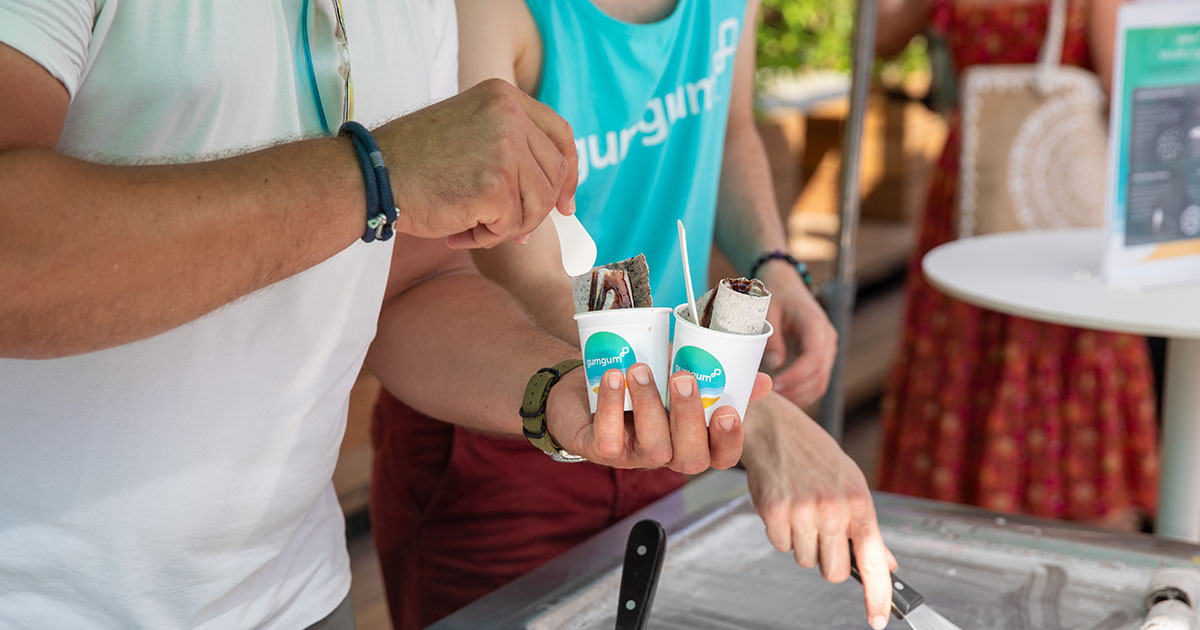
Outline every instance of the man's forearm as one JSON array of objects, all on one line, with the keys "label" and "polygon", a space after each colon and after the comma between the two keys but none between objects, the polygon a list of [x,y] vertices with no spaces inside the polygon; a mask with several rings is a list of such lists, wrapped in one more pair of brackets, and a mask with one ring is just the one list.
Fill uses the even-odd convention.
[{"label": "man's forearm", "polygon": [[730,120],[731,128],[727,136],[718,200],[715,238],[717,245],[739,272],[748,273],[756,257],[765,251],[787,248],[785,230],[777,208],[768,162],[763,144],[752,122],[741,122]]},{"label": "man's forearm", "polygon": [[[0,332],[0,356],[49,357],[101,349],[142,338],[176,327],[245,294],[306,269],[350,245],[365,229],[365,189],[354,149],[347,138],[303,140],[228,159],[188,165],[125,167],[90,164],[54,153],[50,137],[5,139],[0,117]],[[391,173],[391,190],[401,211],[393,226],[397,233],[438,240],[459,248],[494,246],[532,232],[556,203],[566,207],[574,193],[577,168],[569,125],[549,109],[505,82],[493,80],[377,127],[373,132]],[[534,156],[532,146],[552,146],[557,154]],[[41,85],[58,83],[38,66]],[[65,104],[66,92],[43,101]],[[521,183],[527,177],[542,184],[532,189]]]},{"label": "man's forearm", "polygon": [[521,303],[537,324],[550,333],[573,345],[578,343],[578,327],[573,317],[575,313],[571,281],[561,266],[558,239],[552,223],[546,222],[532,233],[527,245],[507,244],[495,248],[473,250],[472,256],[481,273],[504,288]]},{"label": "man's forearm", "polygon": [[518,411],[527,381],[536,370],[579,355],[578,348],[541,330],[504,289],[472,271],[447,273],[414,285],[385,304],[375,341],[367,358],[368,365],[390,392],[424,414],[477,430],[514,436],[522,434]]},{"label": "man's forearm", "polygon": [[97,350],[144,338],[179,326],[237,298],[315,265],[348,246],[363,230],[364,189],[350,141],[344,139],[316,139],[276,147],[238,157],[196,164],[156,166],[107,166],[84,162],[44,149],[14,149],[0,153],[0,335],[0,357],[44,358]]}]

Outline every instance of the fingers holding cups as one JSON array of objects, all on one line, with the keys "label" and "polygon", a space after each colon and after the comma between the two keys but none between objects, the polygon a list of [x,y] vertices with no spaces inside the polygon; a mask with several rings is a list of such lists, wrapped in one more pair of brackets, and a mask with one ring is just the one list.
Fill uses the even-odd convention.
[{"label": "fingers holding cups", "polygon": [[613,462],[621,458],[624,452],[627,439],[625,433],[625,378],[619,369],[610,369],[602,375],[597,392],[597,401],[592,430],[595,454],[591,457],[599,463]]},{"label": "fingers holding cups", "polygon": [[674,448],[670,423],[651,369],[646,363],[637,363],[630,367],[627,380],[634,413],[634,445],[639,456],[648,467],[660,467],[668,464],[674,456]]}]

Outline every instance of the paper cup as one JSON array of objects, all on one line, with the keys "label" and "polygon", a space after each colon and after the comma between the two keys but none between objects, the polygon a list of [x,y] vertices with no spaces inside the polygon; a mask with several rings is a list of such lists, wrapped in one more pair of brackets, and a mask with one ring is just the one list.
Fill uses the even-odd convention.
[{"label": "paper cup", "polygon": [[[667,366],[671,309],[665,307],[617,309],[576,314],[587,382],[589,402],[593,413],[596,409],[601,378],[609,370],[615,368],[625,374],[632,365],[639,362],[649,365],[661,398],[666,402]],[[632,403],[627,389],[625,395],[625,410],[632,410]]]},{"label": "paper cup", "polygon": [[743,335],[716,331],[698,326],[682,314],[691,312],[687,304],[682,304],[674,310],[676,320],[670,374],[684,369],[695,375],[705,409],[706,423],[710,420],[714,409],[727,405],[734,407],[743,418],[760,365],[766,342],[774,331],[769,322],[764,322],[764,331],[756,335]]}]

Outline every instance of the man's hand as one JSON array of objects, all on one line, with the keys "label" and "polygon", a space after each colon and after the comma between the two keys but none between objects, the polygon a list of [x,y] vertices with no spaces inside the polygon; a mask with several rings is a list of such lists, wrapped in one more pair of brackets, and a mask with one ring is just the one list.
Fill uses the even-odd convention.
[{"label": "man's hand", "polygon": [[[685,474],[697,474],[709,468],[726,469],[735,465],[741,456],[743,440],[742,422],[736,410],[728,406],[715,410],[710,426],[705,426],[704,410],[694,375],[681,371],[672,376],[668,385],[671,407],[669,415],[662,403],[650,369],[646,364],[638,363],[630,368],[628,383],[619,370],[609,370],[601,380],[596,413],[590,415],[583,370],[575,370],[554,387],[547,405],[548,430],[564,449],[598,464],[620,468],[649,468],[666,467]],[[770,392],[770,377],[759,373],[751,397],[752,401],[765,397]],[[634,409],[628,415],[624,410],[624,393],[627,383]]]},{"label": "man's hand", "polygon": [[396,231],[424,238],[446,238],[450,248],[492,247],[507,241],[520,240],[533,231],[556,205],[566,214],[574,211],[573,199],[578,177],[574,138],[569,124],[548,108],[500,79],[492,79],[436,104],[386,124],[374,133],[388,164],[399,214],[395,227]]},{"label": "man's hand", "polygon": [[808,405],[822,397],[827,389],[837,350],[838,335],[821,306],[793,268],[780,261],[770,261],[763,266],[761,276],[772,295],[768,318],[778,333],[769,338],[764,354],[763,365],[766,370],[778,370],[786,364],[789,342],[800,350],[791,364],[774,375],[774,390],[800,407]]},{"label": "man's hand", "polygon": [[850,576],[849,544],[852,540],[863,583],[868,618],[873,628],[882,628],[887,624],[891,605],[891,585],[889,569],[896,570],[896,561],[882,539],[871,495],[863,473],[830,436],[799,409],[781,397],[773,395],[748,409],[743,460],[754,505],[765,524],[768,538],[777,550],[793,552],[797,563],[808,568],[820,565],[823,576],[829,581],[842,582]]}]

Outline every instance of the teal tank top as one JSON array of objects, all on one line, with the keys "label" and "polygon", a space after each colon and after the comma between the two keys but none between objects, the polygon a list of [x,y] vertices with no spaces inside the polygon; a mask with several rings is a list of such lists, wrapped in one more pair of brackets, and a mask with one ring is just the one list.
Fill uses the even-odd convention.
[{"label": "teal tank top", "polygon": [[527,0],[543,42],[544,57],[538,99],[554,109],[573,126],[579,161],[579,184],[576,200],[578,217],[598,243],[598,265],[645,253],[655,305],[672,307],[686,301],[676,219],[682,219],[687,230],[689,260],[697,295],[707,288],[707,275],[736,53],[746,8],[746,0],[680,0],[668,18],[649,24],[624,23],[607,15],[588,0]]}]

